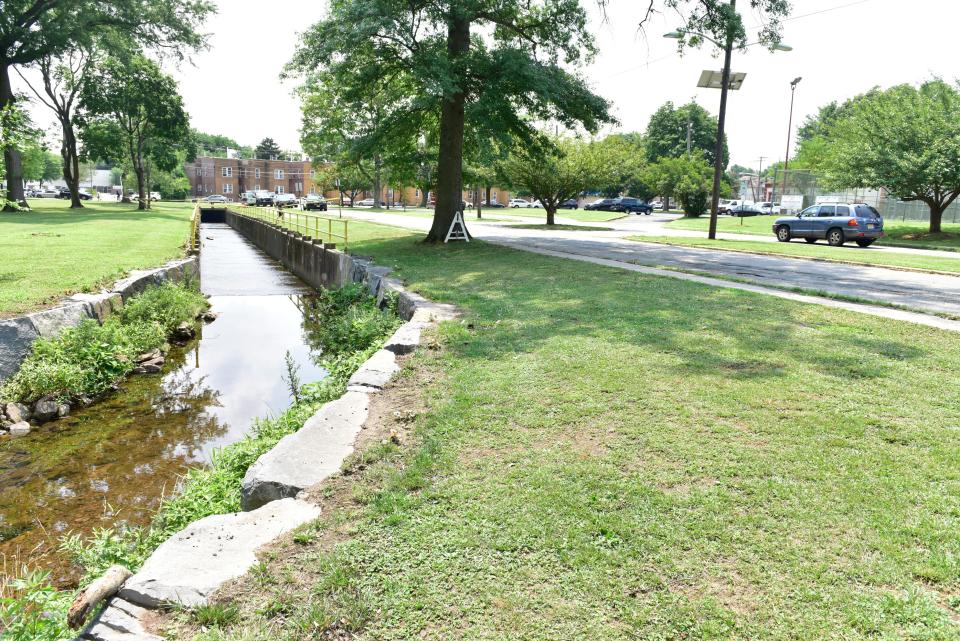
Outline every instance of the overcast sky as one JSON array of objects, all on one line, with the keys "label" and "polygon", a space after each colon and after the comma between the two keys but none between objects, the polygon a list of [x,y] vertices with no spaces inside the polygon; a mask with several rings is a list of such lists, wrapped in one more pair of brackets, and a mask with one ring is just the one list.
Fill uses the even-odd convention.
[{"label": "overcast sky", "polygon": [[[785,23],[784,42],[794,47],[794,51],[772,53],[758,46],[734,53],[732,70],[748,74],[742,89],[729,95],[727,126],[732,162],[756,168],[761,155],[765,165],[785,156],[791,79],[803,76],[796,93],[794,127],[822,104],[851,97],[872,87],[919,81],[935,75],[950,80],[960,78],[960,62],[955,43],[960,3],[948,0],[793,0],[793,17]],[[250,145],[269,135],[284,148],[298,149],[299,103],[291,96],[292,84],[279,81],[279,73],[294,51],[296,34],[324,15],[326,3],[314,0],[272,0],[268,17],[260,0],[217,0],[219,12],[207,25],[212,34],[210,50],[194,55],[192,64],[173,71],[179,82],[194,127],[205,132],[224,134]],[[708,49],[676,55],[676,42],[661,37],[681,24],[677,16],[657,15],[642,34],[637,28],[646,0],[610,0],[605,21],[592,0],[583,0],[590,9],[600,54],[586,72],[596,92],[612,101],[622,131],[644,130],[651,114],[667,99],[681,104],[693,99],[716,115],[720,91],[695,87],[702,69],[719,69],[723,62]],[[51,119],[40,106],[34,109],[36,121],[46,124]],[[758,17],[746,10],[745,21],[755,34]]]}]

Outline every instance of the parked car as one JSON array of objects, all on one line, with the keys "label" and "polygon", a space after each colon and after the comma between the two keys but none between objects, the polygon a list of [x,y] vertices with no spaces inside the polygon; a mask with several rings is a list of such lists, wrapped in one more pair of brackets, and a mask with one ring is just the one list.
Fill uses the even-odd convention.
[{"label": "parked car", "polygon": [[507,207],[503,204],[498,202],[491,202],[483,201],[482,206],[484,208],[503,208]]},{"label": "parked car", "polygon": [[542,202],[539,200],[533,200],[530,206],[533,208],[544,208]]},{"label": "parked car", "polygon": [[557,208],[566,209],[572,209],[576,210],[579,206],[578,199],[572,198],[564,201],[559,204]]},{"label": "parked car", "polygon": [[651,205],[655,211],[660,211],[664,210],[664,202],[662,201],[654,201]]},{"label": "parked car", "polygon": [[88,190],[81,188],[78,191],[78,196],[80,200],[92,200],[93,196]]},{"label": "parked car", "polygon": [[48,188],[49,189],[44,189],[37,192],[37,198],[54,198],[58,197],[59,191],[54,189]]},{"label": "parked car", "polygon": [[762,215],[763,211],[754,203],[741,203],[729,209],[729,215],[736,217],[745,217]]},{"label": "parked car", "polygon": [[606,198],[600,199],[584,206],[584,210],[599,211],[613,211],[612,207],[617,199]]},{"label": "parked car", "polygon": [[727,201],[721,200],[718,205],[718,214],[730,214],[732,210],[742,205],[744,202],[737,200],[731,200]]},{"label": "parked car", "polygon": [[882,217],[874,207],[861,203],[821,203],[805,209],[795,216],[778,218],[772,225],[773,231],[779,241],[788,242],[794,238],[802,238],[809,243],[814,243],[821,239],[826,239],[830,246],[841,246],[847,241],[853,240],[861,247],[867,247],[884,235]]},{"label": "parked car", "polygon": [[249,190],[242,193],[238,198],[238,202],[251,206],[256,205],[256,192],[252,190]]},{"label": "parked car", "polygon": [[324,198],[317,194],[306,194],[301,200],[301,205],[304,210],[312,210],[327,211],[328,205]]},{"label": "parked car", "polygon": [[760,204],[761,211],[766,215],[779,215],[781,211],[780,203],[764,202]]},{"label": "parked car", "polygon": [[258,206],[269,206],[273,204],[275,196],[273,192],[268,191],[264,190],[259,190],[254,192],[255,198],[254,204]]},{"label": "parked car", "polygon": [[640,214],[641,213],[648,215],[653,212],[652,206],[636,198],[625,197],[614,199],[609,211]]},{"label": "parked car", "polygon": [[220,194],[212,194],[203,199],[208,203],[226,203],[230,201],[224,196]]},{"label": "parked car", "polygon": [[278,208],[287,207],[299,207],[299,200],[294,193],[283,193],[281,194],[276,194],[273,202]]},{"label": "parked car", "polygon": [[366,198],[361,200],[356,203],[357,206],[368,207],[372,207],[374,204],[374,198]]},{"label": "parked car", "polygon": [[510,208],[532,208],[533,204],[529,201],[522,199],[516,198],[510,200],[507,206]]},{"label": "parked car", "polygon": [[161,195],[160,193],[156,191],[152,191],[149,195],[149,199],[153,201],[161,201]]}]

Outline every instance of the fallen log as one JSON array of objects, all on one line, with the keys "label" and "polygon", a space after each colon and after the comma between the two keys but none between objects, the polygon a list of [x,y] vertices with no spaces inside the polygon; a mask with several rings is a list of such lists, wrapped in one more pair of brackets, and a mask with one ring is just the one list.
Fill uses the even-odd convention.
[{"label": "fallen log", "polygon": [[131,571],[120,565],[113,565],[105,573],[77,595],[68,611],[67,622],[72,629],[80,628],[89,614],[99,603],[115,594],[126,580],[132,575]]}]

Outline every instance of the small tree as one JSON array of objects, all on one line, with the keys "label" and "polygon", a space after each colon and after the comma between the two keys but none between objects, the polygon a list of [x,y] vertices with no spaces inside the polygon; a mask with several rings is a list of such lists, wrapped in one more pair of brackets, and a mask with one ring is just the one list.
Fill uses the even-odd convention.
[{"label": "small tree", "polygon": [[107,58],[91,76],[91,81],[85,84],[81,97],[82,116],[80,123],[85,157],[118,160],[126,156],[137,179],[140,210],[149,208],[148,190],[150,162],[164,170],[172,170],[178,162],[177,150],[192,146],[188,119],[174,80],[162,72],[156,64],[138,52],[125,56]]},{"label": "small tree", "polygon": [[687,217],[698,217],[708,210],[713,178],[713,170],[700,151],[690,155],[676,158],[667,157],[650,166],[648,176],[649,183],[663,196],[675,198],[681,205]]},{"label": "small tree", "polygon": [[583,141],[555,140],[545,149],[523,145],[519,146],[504,163],[503,172],[510,176],[512,184],[531,193],[546,209],[546,225],[554,225],[556,211],[561,203],[577,196],[595,182],[603,167],[595,147]]},{"label": "small tree", "polygon": [[266,137],[256,147],[254,151],[254,155],[256,159],[268,160],[280,157],[282,152],[278,144],[272,139],[272,138]]},{"label": "small tree", "polygon": [[929,233],[941,233],[942,212],[960,196],[960,95],[956,87],[941,80],[931,80],[917,87],[905,84],[893,87],[885,91],[874,91],[857,100],[849,114],[838,119],[827,131],[831,145],[823,166],[829,183],[837,186],[880,189],[885,188],[892,195],[906,201],[920,201],[926,203],[930,211]]}]

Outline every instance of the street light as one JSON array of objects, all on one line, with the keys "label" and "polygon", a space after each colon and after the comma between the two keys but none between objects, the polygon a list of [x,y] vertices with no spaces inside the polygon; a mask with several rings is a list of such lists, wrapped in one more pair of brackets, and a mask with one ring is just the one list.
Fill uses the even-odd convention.
[{"label": "street light", "polygon": [[797,86],[801,81],[803,77],[797,77],[790,83],[791,89],[791,100],[788,125],[787,145],[786,150],[785,159],[783,184],[781,192],[781,202],[785,193],[788,173],[788,169],[792,129],[792,117],[794,105],[795,90]]},{"label": "street light", "polygon": [[[663,35],[669,39],[682,39],[688,35],[705,40],[724,50],[724,65],[722,73],[720,107],[718,117],[718,125],[715,149],[715,157],[714,176],[711,203],[711,212],[708,235],[708,239],[716,239],[720,188],[723,166],[723,145],[727,97],[730,86],[731,71],[730,67],[733,45],[732,37],[728,36],[726,43],[722,44],[706,34],[678,29]],[[772,47],[777,51],[792,51],[792,47],[778,43]],[[730,0],[730,8],[735,10],[736,0]],[[746,46],[751,46],[758,43],[751,43]]]}]

